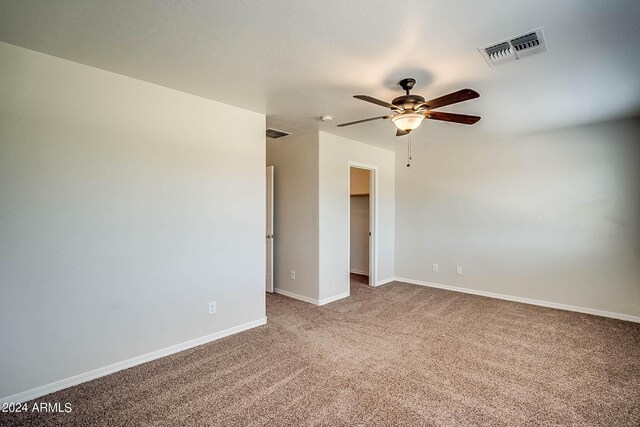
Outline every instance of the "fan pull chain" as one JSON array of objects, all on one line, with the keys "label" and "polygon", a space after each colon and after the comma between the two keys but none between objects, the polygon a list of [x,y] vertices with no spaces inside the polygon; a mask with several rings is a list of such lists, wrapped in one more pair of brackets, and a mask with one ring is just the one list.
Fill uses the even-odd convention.
[{"label": "fan pull chain", "polygon": [[406,166],[409,167],[411,166],[410,163],[412,159],[411,150],[411,142],[412,144],[411,137],[411,133],[409,133],[408,138],[408,152],[407,150],[408,161]]}]

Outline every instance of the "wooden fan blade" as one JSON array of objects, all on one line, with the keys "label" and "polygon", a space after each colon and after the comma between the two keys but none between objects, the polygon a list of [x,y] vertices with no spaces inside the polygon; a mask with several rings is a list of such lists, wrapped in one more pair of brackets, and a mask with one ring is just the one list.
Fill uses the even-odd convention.
[{"label": "wooden fan blade", "polygon": [[395,110],[402,110],[402,108],[389,103],[369,96],[363,95],[355,95],[354,98],[375,104],[381,106]]},{"label": "wooden fan blade", "polygon": [[360,120],[346,123],[343,123],[336,126],[338,127],[342,127],[365,122],[382,119],[387,119],[393,116],[394,115],[384,115],[386,116],[382,116],[365,119]]},{"label": "wooden fan blade", "polygon": [[479,121],[482,117],[476,116],[459,114],[440,112],[428,111],[424,113],[426,119],[438,120],[463,124],[470,125],[474,124]]},{"label": "wooden fan blade", "polygon": [[426,108],[430,110],[446,106],[477,98],[480,96],[476,91],[469,89],[464,89],[427,101],[420,105],[426,106]]},{"label": "wooden fan blade", "polygon": [[409,134],[409,132],[399,129],[398,128],[396,134],[397,138],[399,136],[403,136]]}]

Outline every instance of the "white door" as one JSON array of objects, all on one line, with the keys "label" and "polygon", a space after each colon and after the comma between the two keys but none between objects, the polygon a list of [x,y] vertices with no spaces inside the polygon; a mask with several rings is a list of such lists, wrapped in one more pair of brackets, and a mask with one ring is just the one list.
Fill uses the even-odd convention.
[{"label": "white door", "polygon": [[274,292],[273,285],[273,240],[274,236],[273,231],[273,201],[274,197],[273,193],[274,179],[274,166],[267,166],[266,171],[266,220],[266,291],[272,293]]}]

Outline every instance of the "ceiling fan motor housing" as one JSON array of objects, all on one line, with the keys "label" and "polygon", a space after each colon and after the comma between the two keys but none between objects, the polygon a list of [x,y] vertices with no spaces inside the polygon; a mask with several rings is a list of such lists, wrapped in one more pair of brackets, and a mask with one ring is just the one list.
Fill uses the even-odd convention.
[{"label": "ceiling fan motor housing", "polygon": [[409,110],[414,108],[414,106],[421,104],[425,102],[425,98],[421,96],[417,95],[404,95],[393,99],[392,104],[396,106],[401,107],[405,110]]}]

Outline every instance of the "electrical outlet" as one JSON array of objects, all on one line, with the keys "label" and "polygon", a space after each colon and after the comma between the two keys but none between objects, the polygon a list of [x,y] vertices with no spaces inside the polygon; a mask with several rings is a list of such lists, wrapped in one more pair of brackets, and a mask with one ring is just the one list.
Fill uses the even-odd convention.
[{"label": "electrical outlet", "polygon": [[210,303],[209,301],[208,307],[209,315],[212,315],[216,313],[216,303],[215,301],[211,301]]},{"label": "electrical outlet", "polygon": [[438,264],[433,264],[433,272],[438,272],[439,267]]},{"label": "electrical outlet", "polygon": [[291,280],[295,280],[296,278],[296,272],[293,270],[291,270],[290,275]]},{"label": "electrical outlet", "polygon": [[462,275],[463,274],[463,270],[461,266],[457,266],[457,273],[458,275]]}]

